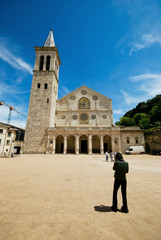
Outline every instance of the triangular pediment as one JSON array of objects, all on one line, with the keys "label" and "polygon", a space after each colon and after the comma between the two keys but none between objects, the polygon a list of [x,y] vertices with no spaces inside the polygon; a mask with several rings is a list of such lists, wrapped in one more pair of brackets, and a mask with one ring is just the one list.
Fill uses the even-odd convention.
[{"label": "triangular pediment", "polygon": [[94,96],[93,97],[93,98],[97,98],[97,97],[101,99],[108,100],[108,101],[111,100],[111,99],[105,96],[90,88],[84,85],[80,87],[68,94],[57,100],[58,101],[62,101],[72,98],[72,96],[74,97],[79,94],[81,93],[82,97],[88,97],[90,95]]}]

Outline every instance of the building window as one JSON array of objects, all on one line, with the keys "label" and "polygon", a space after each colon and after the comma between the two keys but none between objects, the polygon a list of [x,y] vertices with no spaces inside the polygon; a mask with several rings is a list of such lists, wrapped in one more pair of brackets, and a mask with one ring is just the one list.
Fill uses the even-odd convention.
[{"label": "building window", "polygon": [[10,144],[10,140],[7,140],[6,145],[9,145]]},{"label": "building window", "polygon": [[48,88],[48,84],[46,82],[44,85],[44,89],[47,89]]},{"label": "building window", "polygon": [[6,149],[6,152],[8,152],[8,149]]},{"label": "building window", "polygon": [[130,142],[130,139],[128,138],[126,138],[127,144],[131,143]]},{"label": "building window", "polygon": [[0,146],[1,144],[1,138],[0,140]]},{"label": "building window", "polygon": [[3,134],[3,129],[0,129],[0,134]]},{"label": "building window", "polygon": [[47,103],[49,103],[49,98],[47,98]]},{"label": "building window", "polygon": [[44,56],[40,56],[40,59],[39,70],[43,70],[44,60]]},{"label": "building window", "polygon": [[137,145],[138,143],[138,139],[136,137],[135,141]]},{"label": "building window", "polygon": [[91,119],[96,119],[96,117],[97,116],[93,115],[92,114]]},{"label": "building window", "polygon": [[11,131],[8,132],[8,137],[11,137]]},{"label": "building window", "polygon": [[50,70],[50,56],[47,56],[46,63],[46,70]]},{"label": "building window", "polygon": [[80,116],[80,120],[83,121],[87,121],[88,119],[88,115],[86,113],[82,113]]},{"label": "building window", "polygon": [[88,98],[84,97],[83,97],[79,100],[78,105],[78,109],[90,109],[90,102]]},{"label": "building window", "polygon": [[41,84],[39,82],[37,85],[37,88],[40,88]]}]

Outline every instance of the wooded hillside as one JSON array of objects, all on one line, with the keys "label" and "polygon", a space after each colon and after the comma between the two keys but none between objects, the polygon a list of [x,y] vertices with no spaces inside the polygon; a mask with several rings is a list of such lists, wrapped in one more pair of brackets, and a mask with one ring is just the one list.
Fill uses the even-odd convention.
[{"label": "wooded hillside", "polygon": [[151,99],[150,99],[146,102],[141,102],[134,108],[125,113],[125,114],[119,121],[115,123],[116,125],[129,126],[138,126],[143,129],[147,129],[159,126],[161,126],[161,95],[157,95],[157,96]]}]

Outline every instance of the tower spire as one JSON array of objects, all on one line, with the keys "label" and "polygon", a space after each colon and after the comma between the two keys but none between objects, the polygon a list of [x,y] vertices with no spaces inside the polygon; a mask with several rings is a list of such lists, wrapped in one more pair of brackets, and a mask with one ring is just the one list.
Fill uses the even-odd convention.
[{"label": "tower spire", "polygon": [[47,38],[43,46],[44,47],[55,47],[55,44],[53,34],[53,30],[51,29]]}]

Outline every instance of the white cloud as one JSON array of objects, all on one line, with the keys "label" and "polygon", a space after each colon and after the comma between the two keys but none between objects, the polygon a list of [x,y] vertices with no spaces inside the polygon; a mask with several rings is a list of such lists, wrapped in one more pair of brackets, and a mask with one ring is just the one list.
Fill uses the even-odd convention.
[{"label": "white cloud", "polygon": [[131,96],[130,94],[123,90],[121,90],[121,92],[123,95],[125,101],[127,105],[135,104],[143,100],[142,95],[141,97],[139,96]]},{"label": "white cloud", "polygon": [[137,43],[133,42],[129,44],[128,44],[127,48],[130,48],[129,53],[130,57],[133,53],[133,52],[140,51],[142,49],[151,47],[152,45],[157,43],[160,44],[161,44],[161,34],[154,34],[150,33],[152,34],[146,34],[142,35],[141,39],[137,42],[135,42]]},{"label": "white cloud", "polygon": [[62,86],[63,90],[65,94],[69,94],[70,92],[68,88],[64,86]]},{"label": "white cloud", "polygon": [[30,92],[29,90],[23,91],[19,91],[16,87],[15,85],[9,85],[5,83],[0,83],[0,100],[1,100],[6,97],[6,96],[11,95],[17,98],[18,96],[16,95],[20,94],[24,94]]},{"label": "white cloud", "polygon": [[143,74],[129,77],[129,79],[133,84],[133,86],[130,85],[130,83],[129,83],[130,89],[128,94],[127,91],[128,90],[121,90],[122,94],[127,105],[134,104],[144,101],[156,96],[157,94],[161,94],[161,74],[149,73],[147,74]]},{"label": "white cloud", "polygon": [[119,109],[121,110],[113,110],[113,113],[116,114],[123,114],[123,110]]},{"label": "white cloud", "polygon": [[11,119],[11,120],[10,124],[16,126],[16,127],[25,128],[26,126],[26,121],[17,119]]},{"label": "white cloud", "polygon": [[[26,124],[26,118],[17,113],[18,112],[12,111],[11,119],[10,124],[14,125],[15,126],[25,128]],[[8,119],[9,112],[9,108],[7,106],[3,105],[1,106],[0,107],[0,122],[7,123]],[[22,112],[22,108],[23,109],[21,106],[17,106],[16,109],[17,111]]]},{"label": "white cloud", "polygon": [[140,91],[146,93],[149,97],[153,97],[158,94],[161,94],[161,74],[154,74],[151,73],[147,74],[143,74],[129,77],[132,82],[140,83],[136,86],[136,91]]},{"label": "white cloud", "polygon": [[14,55],[9,49],[5,46],[3,42],[0,42],[0,58],[4,61],[8,63],[12,68],[18,69],[22,71],[25,71],[31,74],[32,76],[32,68],[28,63],[24,62],[21,58]]},{"label": "white cloud", "polygon": [[59,96],[60,98],[70,93],[70,90],[66,87],[61,84],[60,83],[59,90]]}]

